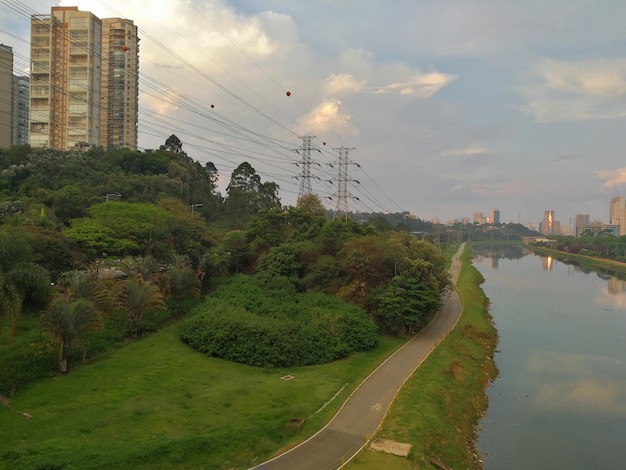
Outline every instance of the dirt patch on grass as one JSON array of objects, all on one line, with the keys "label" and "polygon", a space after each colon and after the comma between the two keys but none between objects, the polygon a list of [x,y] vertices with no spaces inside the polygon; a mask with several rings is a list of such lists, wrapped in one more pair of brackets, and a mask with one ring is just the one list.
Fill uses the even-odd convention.
[{"label": "dirt patch on grass", "polygon": [[456,381],[462,380],[463,376],[463,368],[461,364],[458,360],[454,359],[446,369],[444,370],[444,374],[451,376]]}]

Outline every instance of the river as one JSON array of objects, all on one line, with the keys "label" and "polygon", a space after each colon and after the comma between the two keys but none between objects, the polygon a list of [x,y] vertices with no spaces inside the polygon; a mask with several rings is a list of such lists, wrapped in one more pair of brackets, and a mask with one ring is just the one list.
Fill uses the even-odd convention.
[{"label": "river", "polygon": [[521,247],[510,247],[506,250],[473,246],[473,263],[486,280],[482,287],[490,301],[490,311],[498,331],[499,342],[495,357],[499,375],[487,391],[490,407],[481,422],[477,445],[486,470],[611,469],[626,468],[626,281],[602,274],[583,272],[571,265],[523,251]]}]

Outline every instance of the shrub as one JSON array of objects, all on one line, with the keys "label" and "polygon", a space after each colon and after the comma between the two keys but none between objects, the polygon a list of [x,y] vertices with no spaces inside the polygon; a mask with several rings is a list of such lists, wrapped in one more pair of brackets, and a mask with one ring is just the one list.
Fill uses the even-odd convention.
[{"label": "shrub", "polygon": [[353,305],[322,294],[295,294],[289,282],[281,282],[277,277],[275,287],[268,283],[268,277],[236,276],[230,285],[221,286],[212,297],[196,310],[196,314],[183,323],[180,333],[181,340],[197,350],[211,356],[260,367],[282,367],[312,365],[330,362],[356,351],[362,351],[375,347],[377,342],[377,331],[374,324],[364,311]]}]

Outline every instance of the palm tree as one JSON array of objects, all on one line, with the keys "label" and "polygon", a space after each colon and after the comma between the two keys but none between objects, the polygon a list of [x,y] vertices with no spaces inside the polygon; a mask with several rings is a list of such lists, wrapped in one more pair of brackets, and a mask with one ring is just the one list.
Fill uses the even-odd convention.
[{"label": "palm tree", "polygon": [[86,299],[92,302],[101,315],[105,315],[115,308],[116,293],[118,288],[117,280],[112,277],[102,276],[100,272],[92,271],[79,271],[75,270],[67,273],[57,282],[57,289],[64,294],[64,296],[68,301],[72,301],[82,298]]},{"label": "palm tree", "polygon": [[46,331],[50,333],[59,344],[59,371],[63,373],[67,373],[67,352],[70,347],[78,345],[82,345],[83,349],[83,360],[85,355],[85,351],[82,337],[84,333],[100,328],[102,324],[101,319],[93,303],[85,299],[80,298],[70,303],[60,296],[42,316],[42,328]]},{"label": "palm tree", "polygon": [[129,278],[134,277],[140,278],[144,280],[157,281],[162,273],[161,265],[153,256],[146,256],[142,257],[128,257],[122,260],[118,268],[125,273]]},{"label": "palm tree", "polygon": [[190,266],[187,256],[175,255],[172,263],[165,273],[165,279],[166,285],[165,289],[168,296],[175,299],[181,299],[188,296],[197,298],[200,294],[200,290],[201,282],[195,270]]},{"label": "palm tree", "polygon": [[23,234],[15,232],[2,232],[0,236],[0,330],[4,318],[8,317],[10,321],[9,342],[13,339],[16,333],[19,317],[25,303],[29,303],[44,308],[49,305],[52,295],[50,277],[47,270],[31,261],[34,257],[32,248]]},{"label": "palm tree", "polygon": [[118,307],[122,310],[127,312],[131,321],[132,327],[132,334],[135,339],[138,335],[138,325],[141,320],[144,313],[151,310],[160,309],[164,309],[165,305],[162,294],[157,286],[148,281],[143,281],[141,278],[125,280],[118,298]]}]

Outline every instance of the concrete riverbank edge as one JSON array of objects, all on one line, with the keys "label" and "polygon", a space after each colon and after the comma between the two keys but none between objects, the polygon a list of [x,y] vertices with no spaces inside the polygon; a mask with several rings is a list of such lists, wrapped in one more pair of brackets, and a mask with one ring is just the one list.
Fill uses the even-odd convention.
[{"label": "concrete riverbank edge", "polygon": [[467,245],[462,255],[462,267],[455,286],[463,304],[463,313],[455,327],[404,384],[390,408],[377,437],[410,444],[412,448],[407,458],[368,450],[360,452],[345,468],[349,470],[373,470],[383,468],[387,470],[461,468],[482,469],[481,457],[476,450],[478,425],[488,406],[486,389],[497,374],[494,358],[494,354],[497,343],[497,332],[488,310],[488,300],[480,286],[485,279],[471,263],[471,250]]}]

